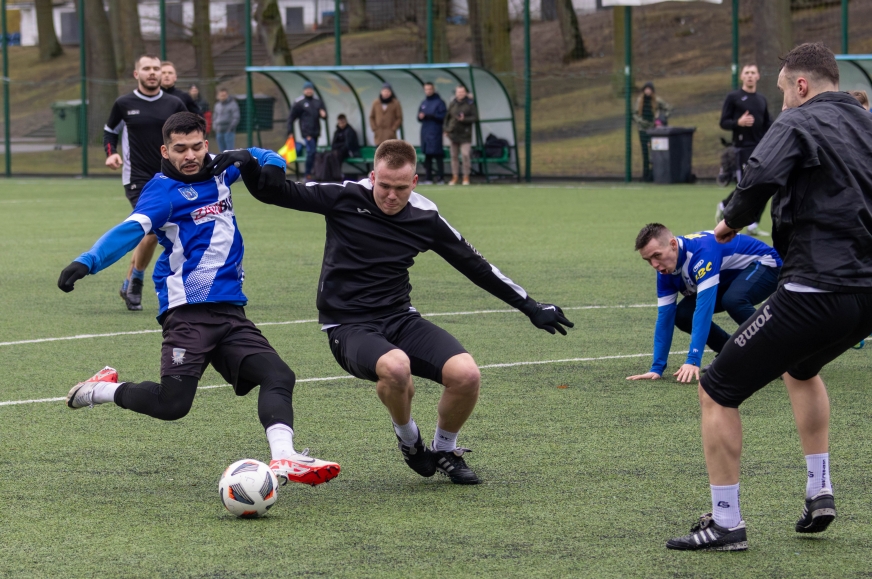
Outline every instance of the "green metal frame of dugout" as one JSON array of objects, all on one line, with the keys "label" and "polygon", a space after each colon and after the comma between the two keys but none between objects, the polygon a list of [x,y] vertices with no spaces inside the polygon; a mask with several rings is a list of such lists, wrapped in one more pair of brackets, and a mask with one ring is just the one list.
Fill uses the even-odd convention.
[{"label": "green metal frame of dugout", "polygon": [[840,80],[840,90],[844,91],[853,90],[864,90],[872,98],[872,54],[840,54],[835,57],[839,68]]},{"label": "green metal frame of dugout", "polygon": [[[302,90],[305,82],[312,83],[327,112],[327,119],[322,120],[322,130],[318,146],[328,147],[338,114],[345,114],[349,124],[357,131],[361,147],[373,146],[373,132],[369,122],[369,113],[372,102],[378,98],[383,83],[388,82],[403,107],[403,123],[399,130],[400,137],[417,147],[420,146],[420,124],[417,118],[418,106],[424,97],[423,84],[430,81],[448,105],[458,84],[465,85],[474,98],[479,114],[473,133],[473,149],[480,151],[482,156],[472,159],[473,172],[485,176],[488,181],[493,177],[510,177],[520,180],[520,163],[517,152],[517,141],[513,106],[506,89],[496,76],[482,68],[460,63],[440,64],[380,65],[376,66],[336,66],[246,67],[246,72],[262,74],[274,82],[284,97],[289,109]],[[490,133],[509,142],[508,155],[502,159],[484,158],[483,144]],[[300,142],[299,128],[295,126],[295,138]]]}]

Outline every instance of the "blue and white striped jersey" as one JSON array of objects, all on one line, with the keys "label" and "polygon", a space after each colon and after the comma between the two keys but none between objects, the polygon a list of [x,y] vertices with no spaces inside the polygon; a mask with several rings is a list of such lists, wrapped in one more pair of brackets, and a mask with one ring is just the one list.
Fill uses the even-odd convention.
[{"label": "blue and white striped jersey", "polygon": [[782,261],[775,249],[752,237],[740,234],[728,243],[718,243],[712,231],[704,231],[676,237],[679,245],[677,268],[672,274],[657,274],[658,317],[655,331],[653,364],[650,371],[662,374],[665,369],[674,329],[675,310],[679,293],[688,296],[697,294],[697,302],[694,314],[691,341],[686,363],[699,366],[710,327],[719,285],[729,286],[744,269],[755,263],[768,267],[781,267]]},{"label": "blue and white striped jersey", "polygon": [[[76,259],[89,267],[92,274],[106,268],[135,247],[146,234],[153,232],[164,250],[154,268],[153,279],[159,302],[159,316],[168,310],[181,305],[207,302],[246,305],[247,299],[242,291],[244,244],[236,223],[230,187],[241,175],[238,169],[231,165],[223,174],[205,181],[187,184],[158,173],[143,189],[135,209],[126,220],[105,234],[92,248]],[[284,161],[274,153],[260,149],[248,149],[258,161],[284,166]]]}]

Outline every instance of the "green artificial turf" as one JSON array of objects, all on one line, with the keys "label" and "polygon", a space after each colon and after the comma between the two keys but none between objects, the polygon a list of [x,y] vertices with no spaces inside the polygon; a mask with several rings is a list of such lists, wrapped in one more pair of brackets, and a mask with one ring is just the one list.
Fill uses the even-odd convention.
[{"label": "green artificial turf", "polygon": [[[200,390],[190,415],[177,422],[163,422],[109,405],[71,411],[60,401],[33,401],[64,396],[71,386],[107,364],[118,368],[123,380],[158,380],[160,337],[154,296],[146,295],[144,312],[128,313],[117,295],[126,262],[81,281],[68,296],[55,287],[59,271],[130,211],[118,181],[21,179],[0,181],[0,402],[32,401],[0,406],[0,577],[227,577],[869,577],[872,557],[868,511],[872,482],[868,468],[872,447],[868,393],[869,349],[851,350],[824,370],[833,403],[831,450],[839,517],[825,534],[808,537],[795,534],[792,527],[802,508],[805,468],[783,384],[773,382],[741,407],[746,432],[741,494],[751,549],[741,553],[667,552],[664,541],[684,532],[710,505],[699,434],[696,388],[669,380],[627,383],[626,376],[648,370],[655,316],[654,272],[631,250],[636,233],[648,221],[662,221],[681,234],[713,227],[714,205],[726,192],[711,186],[518,185],[421,188],[453,226],[504,272],[540,300],[559,303],[576,326],[565,338],[537,330],[518,312],[485,312],[508,309],[432,254],[421,255],[412,271],[413,303],[423,312],[458,337],[482,367],[482,400],[458,440],[485,484],[474,487],[453,486],[444,477],[420,478],[403,464],[388,417],[370,383],[343,377],[316,322],[314,302],[324,236],[324,218],[261,205],[236,185],[234,207],[246,244],[247,312],[295,371],[296,446],[343,465],[339,477],[323,487],[283,486],[276,505],[263,520],[238,520],[222,509],[216,483],[225,466],[241,458],[270,459],[253,395],[238,399],[227,386]],[[419,379],[412,413],[426,437],[432,435],[440,386]],[[217,387],[224,381],[210,368],[200,384]],[[58,340],[52,338],[121,332],[131,334]],[[675,335],[673,351],[687,348],[687,336]],[[731,331],[735,324],[720,314],[715,318]]]}]

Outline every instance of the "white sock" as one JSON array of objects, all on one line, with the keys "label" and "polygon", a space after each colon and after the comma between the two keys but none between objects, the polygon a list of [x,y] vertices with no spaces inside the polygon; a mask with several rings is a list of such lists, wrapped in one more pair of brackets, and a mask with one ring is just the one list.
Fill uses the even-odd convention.
[{"label": "white sock", "polygon": [[412,446],[417,442],[419,434],[418,428],[414,420],[410,419],[408,423],[402,426],[392,422],[395,431],[397,435],[405,445]]},{"label": "white sock", "polygon": [[821,454],[814,454],[805,456],[807,464],[808,476],[806,490],[806,498],[810,499],[823,488],[832,491],[832,485],[830,479],[830,462],[828,453]]},{"label": "white sock", "polygon": [[728,529],[736,527],[742,521],[739,505],[739,484],[722,486],[710,485],[712,501],[712,510],[714,521],[720,526]]},{"label": "white sock", "polygon": [[758,227],[759,224],[756,222],[753,223],[747,226],[747,229],[750,231],[755,231]]},{"label": "white sock", "polygon": [[293,429],[287,425],[282,423],[278,423],[271,426],[266,429],[266,435],[270,447],[272,459],[275,460],[289,458],[297,454],[293,445]]},{"label": "white sock", "polygon": [[119,383],[102,382],[93,388],[92,401],[95,404],[114,403],[114,396],[116,391],[121,384]]},{"label": "white sock", "polygon": [[438,451],[451,451],[456,449],[456,442],[458,433],[453,433],[443,430],[437,426],[435,431],[434,440],[434,449]]}]

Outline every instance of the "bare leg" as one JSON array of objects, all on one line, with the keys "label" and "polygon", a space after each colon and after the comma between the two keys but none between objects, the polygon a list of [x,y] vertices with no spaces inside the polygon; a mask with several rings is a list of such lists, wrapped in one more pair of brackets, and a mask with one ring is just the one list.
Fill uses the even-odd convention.
[{"label": "bare leg", "polygon": [[442,370],[442,381],[445,388],[438,404],[438,427],[449,432],[458,432],[471,414],[477,402],[480,384],[480,372],[473,358],[467,352],[452,357],[445,364]]},{"label": "bare leg", "polygon": [[702,415],[702,422],[701,426],[703,446],[710,483],[711,485],[724,486],[738,484],[741,452],[742,448],[742,428],[738,409],[725,407],[717,404],[700,385],[698,389]]},{"label": "bare leg", "polygon": [[157,245],[157,239],[155,234],[148,234],[140,242],[134,250],[133,255],[132,266],[141,271],[144,271],[148,266],[154,254],[155,249]]},{"label": "bare leg", "polygon": [[378,376],[376,387],[378,396],[387,409],[394,423],[398,425],[407,425],[411,419],[411,402],[414,395],[414,387],[410,370],[410,361],[406,354],[397,348],[383,355],[376,363],[376,372]]},{"label": "bare leg", "polygon": [[798,380],[785,373],[783,377],[790,399],[804,455],[828,453],[828,435],[830,412],[829,401],[825,385],[819,375],[804,381]]}]

